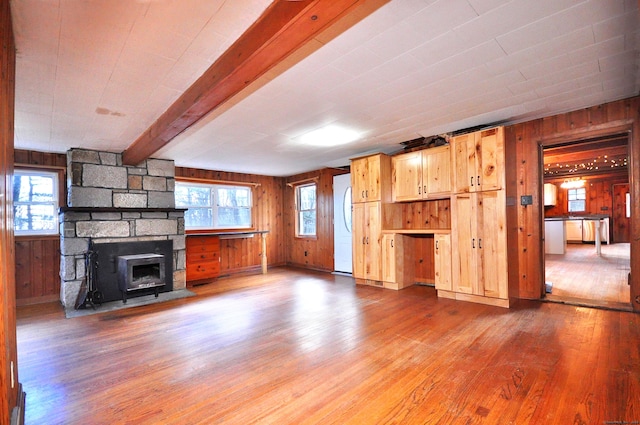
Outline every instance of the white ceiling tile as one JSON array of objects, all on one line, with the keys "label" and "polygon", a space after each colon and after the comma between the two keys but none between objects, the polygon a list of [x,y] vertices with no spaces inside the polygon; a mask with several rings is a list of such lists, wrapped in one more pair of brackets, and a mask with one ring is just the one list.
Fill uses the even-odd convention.
[{"label": "white ceiling tile", "polygon": [[621,31],[630,32],[638,30],[637,25],[637,16],[640,12],[636,9],[593,24],[593,29],[596,41],[598,42],[620,36]]},{"label": "white ceiling tile", "polygon": [[469,4],[471,5],[478,15],[484,14],[491,10],[501,6],[512,0],[468,0]]},{"label": "white ceiling tile", "polygon": [[385,59],[373,51],[367,48],[358,48],[339,58],[331,63],[332,66],[352,76],[356,76],[366,72],[369,70],[378,66],[385,62]]},{"label": "white ceiling tile", "polygon": [[467,0],[438,0],[426,8],[406,19],[406,22],[415,28],[419,28],[423,40],[429,40],[437,37],[450,30],[472,20],[478,16],[476,12],[470,5]]}]

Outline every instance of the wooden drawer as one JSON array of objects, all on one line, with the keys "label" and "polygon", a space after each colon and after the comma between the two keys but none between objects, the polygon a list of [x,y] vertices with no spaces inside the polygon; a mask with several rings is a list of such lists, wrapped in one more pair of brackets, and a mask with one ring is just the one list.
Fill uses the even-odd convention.
[{"label": "wooden drawer", "polygon": [[186,272],[187,276],[187,281],[192,281],[206,279],[212,279],[216,278],[219,274],[220,270],[220,265],[218,261],[215,262],[207,263],[187,264]]},{"label": "wooden drawer", "polygon": [[216,261],[214,262],[219,262],[219,251],[209,251],[193,252],[190,250],[188,250],[186,256],[187,264],[196,263],[206,263]]}]

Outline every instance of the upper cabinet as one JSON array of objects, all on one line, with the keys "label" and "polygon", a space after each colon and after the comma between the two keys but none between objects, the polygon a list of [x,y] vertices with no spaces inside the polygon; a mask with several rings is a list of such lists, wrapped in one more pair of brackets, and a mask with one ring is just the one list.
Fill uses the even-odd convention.
[{"label": "upper cabinet", "polygon": [[504,188],[504,131],[502,126],[494,128],[466,134],[454,137],[451,142],[453,151],[454,167],[453,177],[454,193],[460,193],[479,192],[491,190],[499,190]]},{"label": "upper cabinet", "polygon": [[390,157],[384,154],[376,154],[370,156],[358,158],[351,161],[352,197],[352,203],[378,201],[390,202],[390,191],[388,182],[391,180],[391,164]]},{"label": "upper cabinet", "polygon": [[446,198],[450,196],[451,190],[451,153],[450,146],[442,146],[434,148],[397,155],[392,158],[393,182],[392,193],[393,201],[397,202],[430,199]]}]

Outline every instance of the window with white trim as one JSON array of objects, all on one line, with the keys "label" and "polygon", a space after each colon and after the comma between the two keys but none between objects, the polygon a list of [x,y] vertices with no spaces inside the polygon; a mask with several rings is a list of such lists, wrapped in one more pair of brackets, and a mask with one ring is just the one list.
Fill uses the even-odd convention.
[{"label": "window with white trim", "polygon": [[56,172],[36,170],[15,170],[13,178],[13,195],[14,229],[15,235],[54,235],[59,233],[58,209],[59,203],[59,174]]},{"label": "window with white trim", "polygon": [[305,237],[316,236],[317,219],[316,205],[316,190],[317,186],[316,183],[309,183],[296,186],[296,209],[297,213],[296,220],[296,236],[301,237]]},{"label": "window with white trim", "polygon": [[185,217],[185,230],[230,229],[246,229],[252,227],[252,186],[215,184],[184,182],[176,182],[175,189],[175,198],[176,208],[186,208]]},{"label": "window with white trim", "polygon": [[582,187],[583,188],[569,189],[567,190],[568,206],[568,212],[582,212],[586,210],[586,188]]}]

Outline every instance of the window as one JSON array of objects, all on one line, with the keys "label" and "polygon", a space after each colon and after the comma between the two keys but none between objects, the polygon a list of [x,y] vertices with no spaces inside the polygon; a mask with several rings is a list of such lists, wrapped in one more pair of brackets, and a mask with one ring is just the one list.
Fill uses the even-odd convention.
[{"label": "window", "polygon": [[175,192],[176,208],[187,208],[185,215],[185,228],[189,230],[220,229],[240,229],[252,227],[252,194],[251,187],[234,185],[193,183],[187,182],[176,182]]},{"label": "window", "polygon": [[303,237],[316,236],[316,184],[313,183],[296,186],[296,209],[297,211],[296,236]]},{"label": "window", "polygon": [[568,204],[568,212],[582,212],[586,210],[586,188],[582,187],[583,188],[569,189],[567,190]]},{"label": "window", "polygon": [[14,229],[16,235],[43,235],[58,234],[58,173],[38,170],[15,170],[13,181],[14,219]]}]

